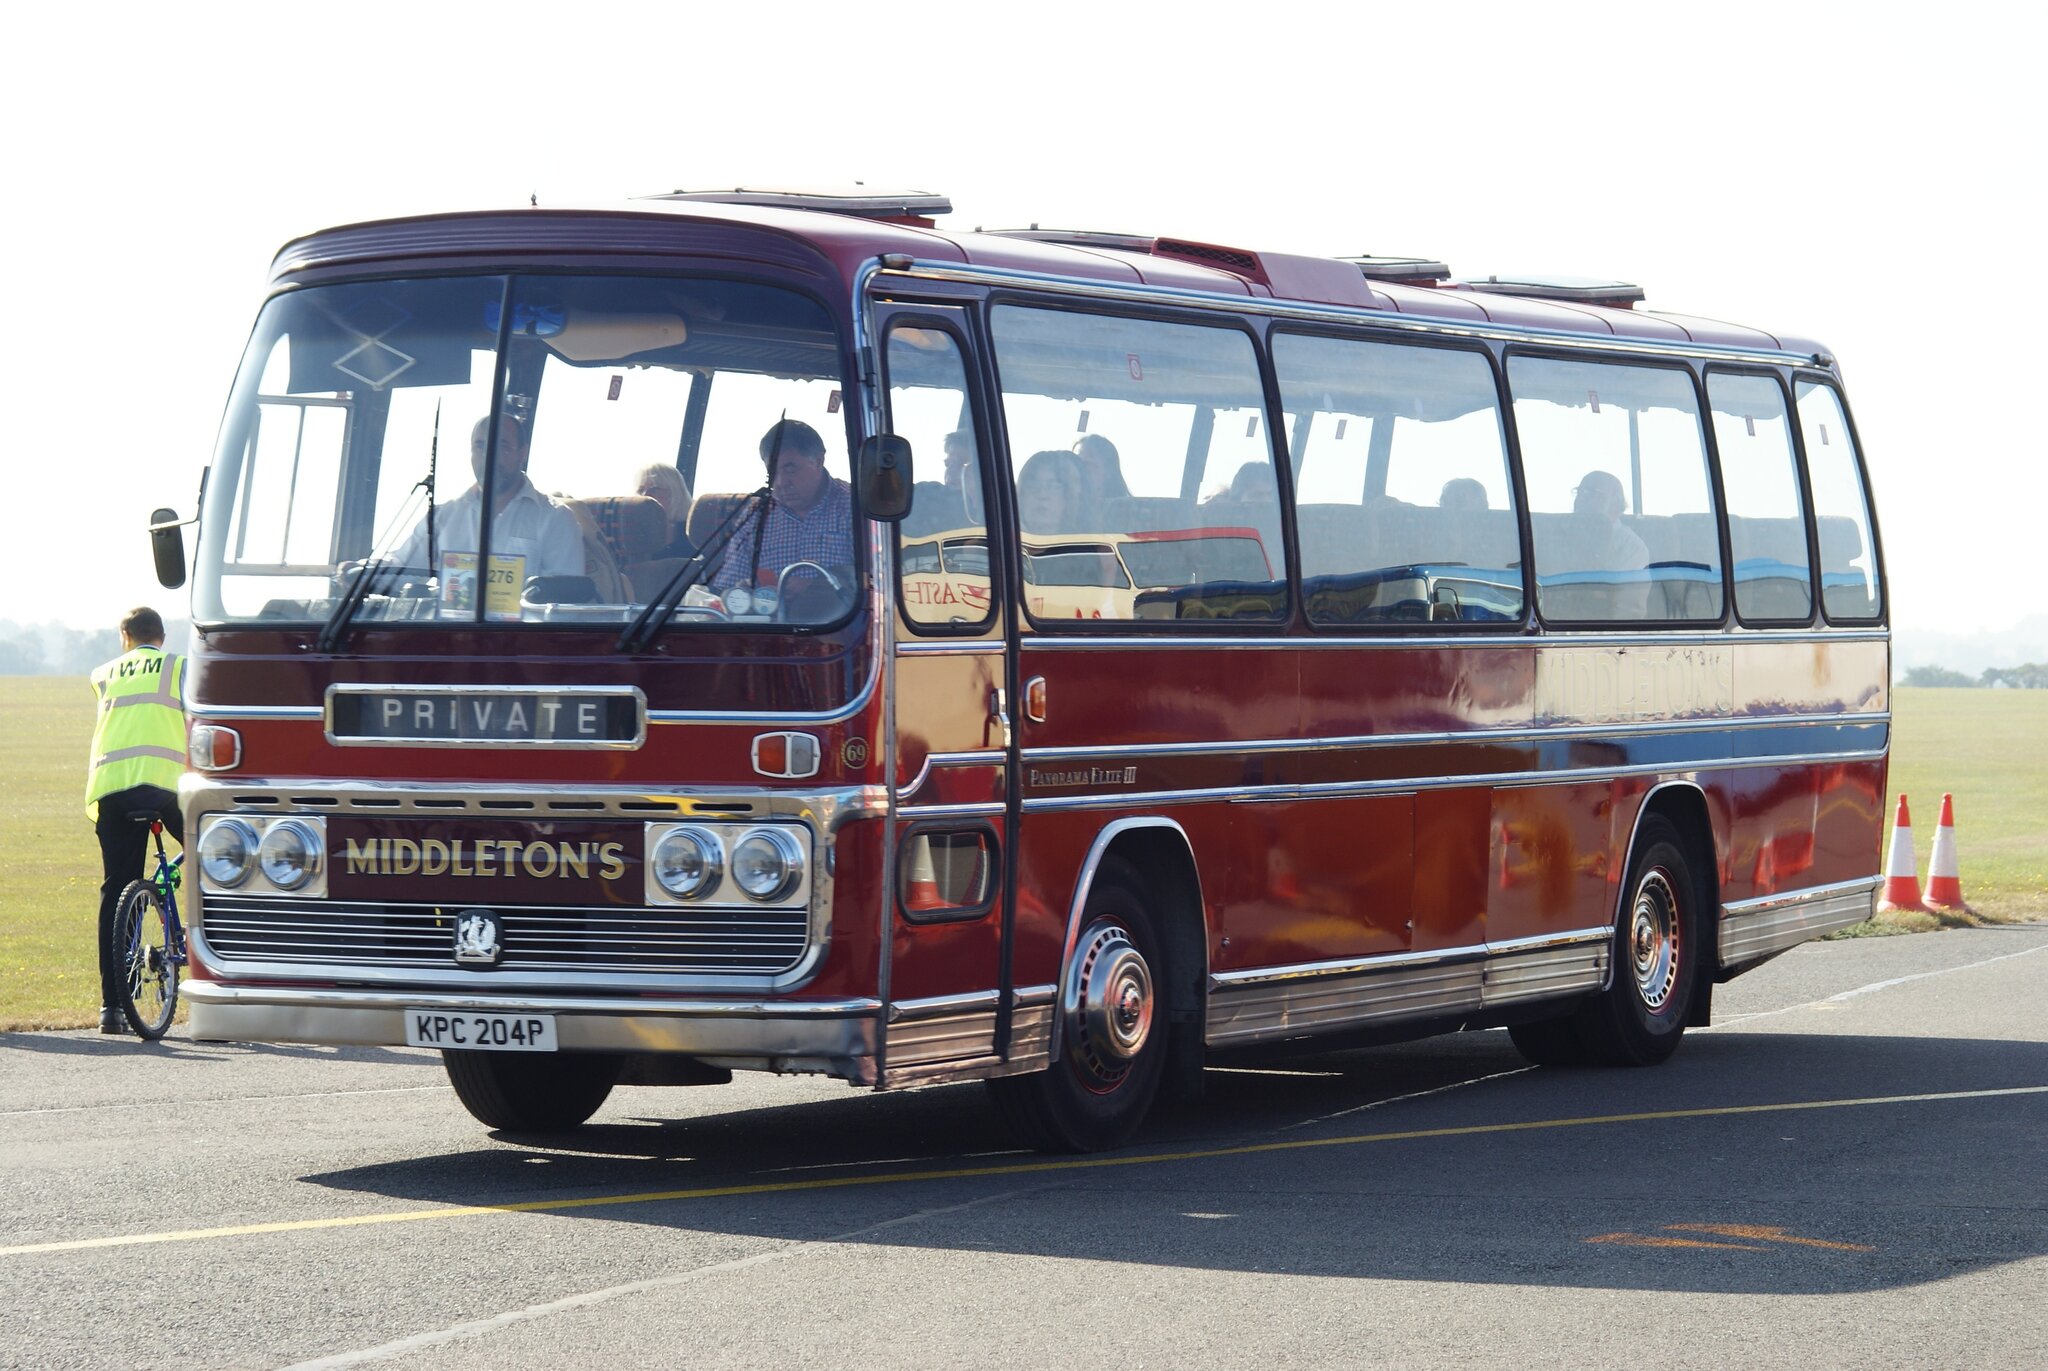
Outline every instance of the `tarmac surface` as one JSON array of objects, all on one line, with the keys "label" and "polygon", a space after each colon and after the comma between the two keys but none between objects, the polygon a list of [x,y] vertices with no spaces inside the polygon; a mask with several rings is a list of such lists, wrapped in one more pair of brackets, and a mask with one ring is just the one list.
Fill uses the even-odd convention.
[{"label": "tarmac surface", "polygon": [[1207,1072],[1205,1102],[1163,1112],[1128,1149],[1080,1159],[1016,1151],[977,1085],[878,1096],[829,1081],[743,1076],[724,1088],[622,1088],[579,1133],[549,1140],[489,1134],[459,1107],[429,1052],[138,1042],[81,1033],[0,1034],[0,1366],[784,1367],[1280,1367],[1627,1366],[2036,1367],[2048,1358],[2048,924],[1807,945],[1716,991],[1716,1020],[1664,1067],[1641,1071],[1529,1070],[1500,1031]]}]

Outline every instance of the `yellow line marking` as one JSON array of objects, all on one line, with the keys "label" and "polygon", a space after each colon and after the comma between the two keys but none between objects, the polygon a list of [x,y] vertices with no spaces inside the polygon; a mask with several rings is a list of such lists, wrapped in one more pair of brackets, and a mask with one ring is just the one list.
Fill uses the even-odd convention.
[{"label": "yellow line marking", "polygon": [[1794,1236],[1781,1227],[1728,1224],[1674,1224],[1666,1226],[1666,1231],[1700,1232],[1724,1236],[1842,1251],[1867,1252],[1877,1250],[1870,1246]]},{"label": "yellow line marking", "polygon": [[1727,1243],[1648,1236],[1624,1232],[1618,1232],[1586,1238],[1587,1244],[1610,1244],[1662,1248],[1723,1249],[1761,1251],[1766,1249],[1747,1244]]},{"label": "yellow line marking", "polygon": [[1029,1161],[1002,1165],[793,1180],[475,1206],[461,1206],[137,1234],[0,1247],[0,1257],[280,1233],[518,1213],[561,1212],[604,1207],[899,1184],[1133,1167],[1314,1149],[1633,1123],[2048,1094],[2048,1085],[2026,1087],[1686,1109],[1398,1131],[1313,1139],[1292,1139],[1186,1151]]}]

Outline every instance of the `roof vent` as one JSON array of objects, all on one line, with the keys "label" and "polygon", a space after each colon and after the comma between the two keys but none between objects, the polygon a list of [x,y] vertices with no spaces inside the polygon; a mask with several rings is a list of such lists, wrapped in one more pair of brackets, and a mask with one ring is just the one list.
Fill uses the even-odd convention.
[{"label": "roof vent", "polygon": [[726,190],[675,191],[644,197],[648,199],[776,207],[832,213],[877,220],[932,226],[932,217],[953,212],[948,196],[922,191],[872,190],[857,182],[849,187],[743,187]]},{"label": "roof vent", "polygon": [[1448,281],[1451,275],[1450,268],[1440,261],[1411,257],[1369,256],[1340,259],[1356,264],[1366,279],[1397,284],[1427,286]]},{"label": "roof vent", "polygon": [[1153,246],[1155,255],[1190,261],[1264,283],[1265,274],[1257,254],[1246,250],[1182,240],[1160,238]]},{"label": "roof vent", "polygon": [[1627,282],[1564,276],[1495,276],[1479,280],[1457,283],[1473,291],[1569,303],[1628,309],[1645,300],[1645,292],[1638,286]]}]

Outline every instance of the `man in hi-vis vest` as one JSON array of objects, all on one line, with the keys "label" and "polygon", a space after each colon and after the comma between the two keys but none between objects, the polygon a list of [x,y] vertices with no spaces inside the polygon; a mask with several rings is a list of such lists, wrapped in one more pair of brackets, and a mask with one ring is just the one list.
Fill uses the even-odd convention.
[{"label": "man in hi-vis vest", "polygon": [[129,612],[119,624],[123,655],[93,671],[91,681],[98,703],[86,794],[88,816],[94,820],[103,861],[98,937],[101,987],[100,1032],[114,1034],[127,1031],[119,1006],[121,966],[111,945],[117,901],[127,883],[142,878],[149,845],[147,827],[129,816],[145,812],[161,817],[167,831],[182,844],[182,826],[175,793],[186,762],[182,657],[163,652],[164,622],[155,610],[142,606]]}]

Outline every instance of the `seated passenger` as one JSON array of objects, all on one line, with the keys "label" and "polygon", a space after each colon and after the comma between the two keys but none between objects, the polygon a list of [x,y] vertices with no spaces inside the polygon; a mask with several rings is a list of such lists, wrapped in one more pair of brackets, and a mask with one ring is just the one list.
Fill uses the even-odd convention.
[{"label": "seated passenger", "polygon": [[662,547],[647,560],[693,557],[698,549],[686,531],[692,505],[691,493],[679,470],[673,465],[656,462],[643,467],[637,476],[636,493],[654,499],[661,507],[667,522]]},{"label": "seated passenger", "polygon": [[1082,460],[1071,451],[1043,450],[1028,458],[1017,475],[1019,523],[1026,536],[1077,532],[1087,509],[1100,510],[1100,505],[1089,506],[1086,494],[1088,480]]},{"label": "seated passenger", "polygon": [[720,593],[738,586],[776,585],[785,568],[804,561],[827,568],[850,567],[854,560],[851,489],[848,483],[826,473],[824,442],[816,430],[801,421],[784,419],[771,426],[760,441],[759,452],[769,478],[771,501],[765,515],[755,510],[741,519],[726,547],[722,563],[711,584]]},{"label": "seated passenger", "polygon": [[984,523],[983,504],[972,433],[966,430],[957,430],[948,434],[944,440],[944,486],[959,498],[966,524],[977,525]]},{"label": "seated passenger", "polygon": [[1072,444],[1072,452],[1080,459],[1083,482],[1082,495],[1091,509],[1099,509],[1106,500],[1130,497],[1131,493],[1122,473],[1119,452],[1111,441],[1099,434],[1086,434]]},{"label": "seated passenger", "polygon": [[[573,513],[534,487],[526,475],[529,446],[525,423],[515,415],[500,416],[492,483],[491,554],[524,558],[521,582],[538,576],[582,575],[585,570],[582,532]],[[471,436],[471,461],[477,484],[453,500],[437,505],[433,517],[434,559],[450,553],[474,554],[478,551],[479,517],[491,422],[488,418],[476,422]],[[439,566],[429,567],[427,520],[424,516],[393,556],[399,566],[427,568],[438,574]]]},{"label": "seated passenger", "polygon": [[[1620,479],[1608,471],[1590,470],[1574,490],[1572,555],[1579,570],[1638,572],[1649,565],[1648,549],[1640,537],[1620,521],[1627,503]],[[1617,581],[1612,616],[1617,619],[1640,619],[1647,615],[1649,579]]]},{"label": "seated passenger", "polygon": [[1461,512],[1479,512],[1489,509],[1489,503],[1484,484],[1473,478],[1454,478],[1443,484],[1437,504],[1440,509]]}]

